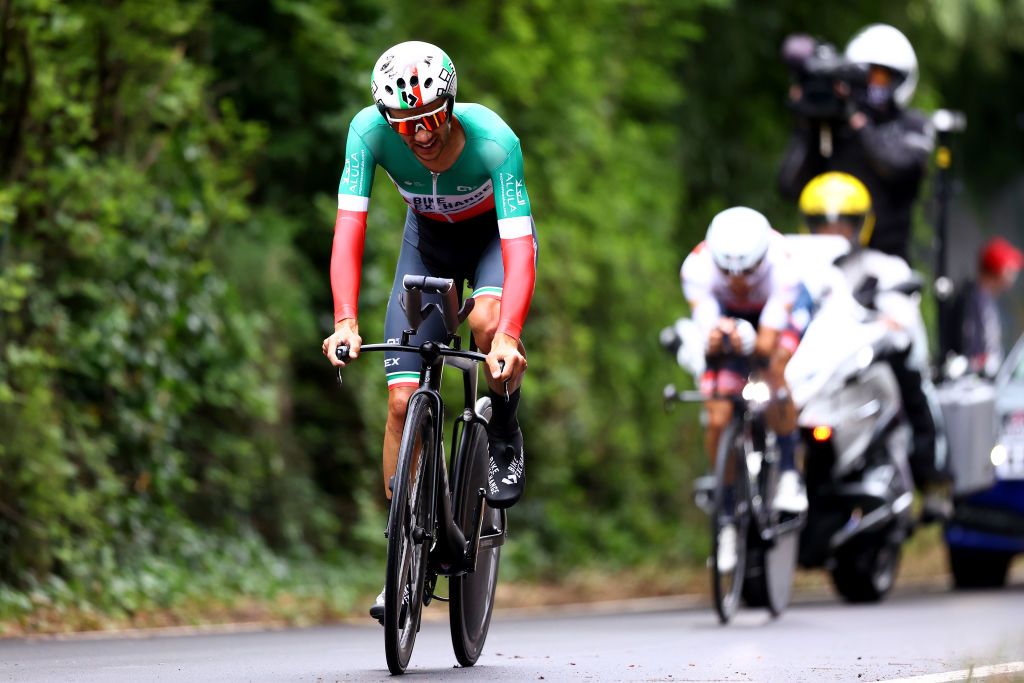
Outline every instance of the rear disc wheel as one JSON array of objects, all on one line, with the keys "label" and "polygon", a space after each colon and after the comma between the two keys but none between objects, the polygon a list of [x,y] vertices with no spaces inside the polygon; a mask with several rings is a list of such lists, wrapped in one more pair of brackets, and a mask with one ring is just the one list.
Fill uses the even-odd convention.
[{"label": "rear disc wheel", "polygon": [[[453,648],[459,664],[465,667],[473,666],[481,654],[489,628],[499,570],[500,547],[479,550],[475,572],[452,577],[449,582],[450,590],[450,625]],[[454,491],[456,521],[469,539],[476,530],[472,528],[479,490],[486,489],[489,463],[487,432],[479,422],[467,424],[464,432]],[[503,518],[500,511],[491,509],[484,500],[482,535],[503,530]],[[484,397],[477,404],[477,412],[486,419],[490,420],[490,401]]]}]

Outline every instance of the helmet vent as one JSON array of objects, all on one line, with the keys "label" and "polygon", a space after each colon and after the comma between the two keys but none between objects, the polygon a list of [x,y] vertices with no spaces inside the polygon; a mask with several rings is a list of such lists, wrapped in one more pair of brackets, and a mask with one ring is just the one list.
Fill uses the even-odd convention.
[{"label": "helmet vent", "polygon": [[428,77],[424,82],[424,87],[427,88],[431,87],[432,82],[432,78]]},{"label": "helmet vent", "polygon": [[387,94],[391,95],[395,94],[393,89],[390,85],[386,85],[385,88],[385,92],[386,90]]},{"label": "helmet vent", "polygon": [[414,75],[410,78],[409,85],[415,88],[418,84],[418,76]]},{"label": "helmet vent", "polygon": [[397,87],[401,90],[404,90],[406,87],[406,83],[404,79],[402,78],[398,78],[396,82]]}]

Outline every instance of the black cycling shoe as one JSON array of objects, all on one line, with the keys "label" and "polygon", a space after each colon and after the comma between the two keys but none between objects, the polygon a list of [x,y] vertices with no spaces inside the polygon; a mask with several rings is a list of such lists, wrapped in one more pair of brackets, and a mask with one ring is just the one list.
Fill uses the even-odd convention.
[{"label": "black cycling shoe", "polygon": [[489,437],[489,445],[490,461],[489,465],[487,502],[493,508],[498,509],[507,508],[515,504],[523,494],[525,483],[525,456],[521,431],[517,430],[511,439],[505,440]]},{"label": "black cycling shoe", "polygon": [[[369,610],[370,618],[376,619],[383,627],[385,612],[385,595],[386,587],[381,590],[374,603]],[[406,586],[403,595],[402,611],[400,615],[400,624],[404,624],[407,614],[410,596],[408,586]]]},{"label": "black cycling shoe", "polygon": [[370,607],[369,612],[370,616],[382,625],[384,621],[385,607],[385,588],[383,588],[375,600],[375,603]]}]

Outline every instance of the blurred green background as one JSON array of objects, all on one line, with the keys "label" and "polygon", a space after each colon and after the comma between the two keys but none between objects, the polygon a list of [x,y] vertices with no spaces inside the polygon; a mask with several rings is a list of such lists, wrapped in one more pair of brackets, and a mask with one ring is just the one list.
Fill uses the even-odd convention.
[{"label": "blurred green background", "polygon": [[[685,379],[656,345],[656,331],[684,312],[677,269],[716,211],[738,202],[762,209],[782,231],[795,228],[796,212],[775,195],[775,171],[792,122],[784,102],[789,76],[777,55],[785,34],[803,30],[842,45],[863,24],[885,20],[908,34],[922,63],[916,107],[963,109],[971,125],[956,147],[961,188],[956,215],[967,242],[994,230],[1019,238],[1024,220],[1019,177],[1024,169],[1024,0],[862,0],[825,4],[803,0],[575,0],[371,2],[367,0],[0,1],[0,619],[40,628],[59,620],[83,625],[193,604],[200,619],[244,600],[275,604],[275,615],[342,614],[381,581],[384,550],[379,454],[387,394],[377,359],[352,367],[341,390],[319,350],[332,321],[328,269],[336,195],[349,119],[369,103],[369,69],[386,46],[416,38],[442,45],[460,69],[460,98],[496,109],[523,140],[527,179],[540,239],[539,283],[524,338],[531,355],[522,413],[530,458],[528,496],[511,514],[513,537],[504,554],[504,578],[552,581],[569,569],[699,565],[706,551],[704,519],[690,504],[689,481],[704,469],[695,411],[662,411],[661,384]],[[399,243],[405,205],[380,173],[370,212],[361,308],[364,339],[378,341]],[[914,249],[923,268],[934,258],[924,201]]]}]

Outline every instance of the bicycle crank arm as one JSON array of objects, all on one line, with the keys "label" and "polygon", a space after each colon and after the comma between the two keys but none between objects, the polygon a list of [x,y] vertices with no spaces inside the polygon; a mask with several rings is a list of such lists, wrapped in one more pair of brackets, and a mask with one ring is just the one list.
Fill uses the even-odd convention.
[{"label": "bicycle crank arm", "polygon": [[806,514],[802,514],[779,523],[775,526],[762,530],[760,534],[761,540],[767,543],[772,543],[778,538],[786,534],[800,531],[806,523]]}]

